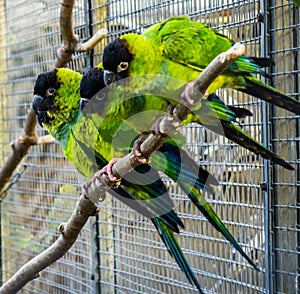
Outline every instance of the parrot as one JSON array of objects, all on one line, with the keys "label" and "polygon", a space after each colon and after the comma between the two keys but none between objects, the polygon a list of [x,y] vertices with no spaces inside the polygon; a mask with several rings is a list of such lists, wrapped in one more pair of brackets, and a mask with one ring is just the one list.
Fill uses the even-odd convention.
[{"label": "parrot", "polygon": [[[150,113],[151,116],[165,111],[169,104],[162,104],[159,97],[155,96],[148,97],[138,96],[131,99],[122,99],[123,93],[116,88],[112,89],[105,87],[104,80],[104,73],[101,68],[96,67],[89,70],[83,76],[80,86],[80,93],[81,97],[80,106],[82,113],[88,115],[95,112],[101,118],[109,122],[109,126],[115,125],[116,129],[120,130],[120,125],[125,121],[125,128],[135,129],[136,124],[145,125],[144,121],[152,123],[154,119],[153,117],[144,117],[144,110],[156,110]],[[199,176],[198,166],[186,153],[182,148],[179,148],[178,143],[182,144],[182,140],[178,140],[174,143],[173,138],[168,138],[164,144],[159,148],[159,152],[152,155],[149,164],[154,168],[164,173],[177,183],[185,193],[189,196],[191,200],[212,224],[217,230],[221,232],[226,239],[241,253],[253,267],[253,261],[249,261],[249,258],[245,256],[240,247],[225,227],[222,222],[205,199],[199,192],[199,189],[207,190],[207,187],[198,183],[197,177],[203,178],[203,176]],[[91,98],[102,89],[104,89],[102,93],[91,102]],[[216,184],[209,176],[204,176],[205,181],[212,181]],[[136,117],[139,111],[142,113],[141,117]],[[132,116],[134,119],[134,123],[129,121]],[[206,173],[200,168],[201,174]],[[114,132],[109,135],[115,137]],[[240,111],[240,114],[244,112],[249,113],[246,111]],[[164,160],[167,161],[166,166]]]},{"label": "parrot", "polygon": [[[103,171],[113,156],[111,139],[115,134],[106,134],[106,126],[109,132],[113,131],[113,123],[108,119],[99,120],[99,116],[90,118],[83,115],[80,110],[80,83],[82,79],[82,74],[66,68],[58,68],[50,72],[40,74],[35,82],[32,106],[36,114],[38,122],[52,135],[59,141],[65,156],[83,176],[90,177],[94,174],[99,175],[98,170]],[[179,228],[185,227],[175,211],[173,202],[156,169],[144,163],[136,168],[122,179],[119,186],[110,192],[115,197],[146,217],[150,218],[163,242],[171,255],[185,274],[190,283],[196,286],[199,292],[203,293],[199,284],[177,240],[175,233],[179,233]],[[159,162],[161,170],[173,179],[179,179],[182,188],[213,225],[222,233],[256,270],[259,270],[253,261],[247,255],[225,226],[209,204],[200,193],[199,188],[210,191],[212,186],[218,183],[216,179],[206,171],[202,169],[171,140],[163,145],[160,152],[155,153],[154,162]],[[187,169],[192,161],[194,164],[191,171],[181,172],[181,169]],[[168,162],[161,168],[162,163],[161,156]],[[95,120],[100,124],[96,128]],[[170,168],[169,172],[162,170]],[[204,183],[209,177],[209,183]]]},{"label": "parrot", "polygon": [[[129,85],[131,91],[135,93],[146,90],[163,89],[168,93],[172,92],[186,84],[195,80],[216,56],[229,49],[235,44],[233,40],[202,23],[193,21],[187,16],[175,16],[151,26],[141,35],[133,33],[125,34],[106,45],[103,52],[102,62],[105,84],[112,86],[114,81],[137,76],[136,82]],[[256,97],[277,106],[300,115],[300,103],[294,99],[266,84],[252,74],[268,75],[261,68],[272,64],[271,59],[250,57],[244,55],[239,58],[214,80],[207,89],[208,94],[215,93],[218,88],[231,88]],[[174,84],[172,78],[183,81]]]},{"label": "parrot", "polygon": [[[123,84],[117,87],[111,88],[106,88],[103,81],[104,77],[102,66],[89,69],[83,76],[80,87],[81,105],[82,110],[89,103],[93,104],[85,108],[85,113],[90,112],[98,112],[100,116],[105,112],[106,117],[113,121],[121,119],[137,130],[143,124],[148,121],[152,124],[157,117],[153,117],[145,120],[144,114],[151,109],[151,115],[155,114],[153,110],[157,111],[158,114],[166,112],[169,104],[162,96],[152,95],[133,95],[133,98],[129,99],[132,95],[130,91],[124,89]],[[186,119],[183,123],[187,124],[190,122],[198,123],[215,132],[220,135],[223,135],[230,140],[264,158],[282,166],[290,170],[294,169],[291,165],[274,153],[269,150],[259,143],[235,124],[238,118],[242,118],[253,115],[248,109],[225,105],[223,101],[214,93],[208,96],[202,103],[201,107]],[[134,125],[129,118],[138,115],[136,114],[141,113],[141,118],[138,122],[136,118]],[[97,95],[98,91],[104,98],[98,99]],[[146,124],[145,128],[150,128]]]},{"label": "parrot", "polygon": [[[34,88],[34,95],[32,106],[36,113],[39,124],[46,128],[47,131],[57,139],[61,146],[65,156],[75,167],[80,173],[87,177],[91,177],[97,171],[104,168],[108,164],[108,160],[102,155],[102,150],[108,150],[105,141],[101,140],[98,130],[95,128],[92,120],[83,118],[79,108],[80,98],[79,89],[82,76],[80,73],[64,68],[58,68],[53,71],[40,74],[36,80]],[[131,178],[123,179],[120,186],[110,191],[112,195],[139,213],[151,219],[153,224],[171,256],[175,259],[177,263],[191,284],[195,285],[199,293],[203,293],[199,283],[190,267],[175,235],[174,232],[179,233],[179,227],[183,228],[184,226],[181,220],[173,210],[173,204],[169,196],[165,186],[159,178],[155,170],[151,170],[146,165],[136,168],[139,172],[139,184],[133,184]],[[162,201],[155,201],[151,203],[151,198],[160,197]],[[143,177],[143,172],[151,179]],[[161,210],[159,205],[167,206]],[[147,201],[138,201],[140,197]]]}]

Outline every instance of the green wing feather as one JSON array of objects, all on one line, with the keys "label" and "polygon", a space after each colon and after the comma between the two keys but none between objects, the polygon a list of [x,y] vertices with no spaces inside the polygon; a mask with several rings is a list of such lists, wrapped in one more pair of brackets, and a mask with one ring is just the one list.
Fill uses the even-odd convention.
[{"label": "green wing feather", "polygon": [[[154,73],[174,77],[182,80],[186,83],[195,80],[207,65],[219,54],[229,49],[234,43],[232,40],[203,24],[189,20],[189,17],[173,17],[163,22],[152,26],[141,36],[133,34],[123,35],[121,38],[126,41],[126,45],[133,57],[129,69],[129,77],[150,73]],[[300,103],[294,99],[253,77],[250,73],[267,75],[260,67],[272,62],[266,62],[266,58],[262,58],[261,62],[256,58],[250,58],[244,55],[227,68],[227,70],[218,76],[208,89],[209,93],[213,93],[220,88],[232,88],[252,95],[279,107],[283,108],[298,114],[300,113]],[[150,85],[145,83],[137,83],[135,87],[148,87],[161,86],[160,79]],[[165,87],[169,89],[167,82],[165,82]]]},{"label": "green wing feather", "polygon": [[[78,110],[80,97],[76,87],[72,89],[72,82],[75,74],[69,71],[69,76],[64,76],[65,80],[60,79],[60,87],[58,93],[53,100],[53,105],[49,106],[49,110],[47,113],[48,119],[43,123],[51,134],[55,135],[61,144],[65,155],[75,166],[80,172],[89,177],[97,169],[101,168],[105,165],[111,156],[108,150],[109,144],[101,135],[99,129],[95,128],[95,122],[102,122],[102,127],[105,127],[105,120],[93,117],[87,117],[83,116],[77,111],[70,113],[71,110]],[[169,253],[175,259],[179,266],[185,273],[188,280],[197,287],[199,293],[203,293],[198,282],[183,253],[173,231],[179,232],[178,226],[184,227],[176,213],[172,210],[173,204],[167,193],[166,189],[161,181],[157,172],[145,165],[139,167],[141,173],[137,176],[134,174],[132,179],[128,178],[122,179],[121,186],[111,192],[115,197],[145,216],[150,217]],[[154,217],[160,208],[165,214]],[[164,194],[158,202],[155,198]],[[133,180],[138,180],[139,184],[134,184]],[[71,89],[62,89],[69,86]],[[62,95],[62,93],[68,93],[68,95]],[[103,149],[107,151],[102,154]],[[69,90],[74,93],[70,94]],[[163,210],[169,209],[167,212]],[[39,90],[35,89],[40,94]]]},{"label": "green wing feather", "polygon": [[[243,256],[247,256],[224,225],[217,216],[208,202],[202,197],[200,189],[208,190],[206,191],[213,193],[212,185],[218,185],[217,181],[214,177],[210,176],[208,172],[199,167],[176,142],[169,138],[159,149],[158,152],[153,154],[150,158],[150,165],[156,169],[164,173],[179,184],[197,207],[220,232],[224,235]],[[120,125],[120,119],[125,120],[126,124],[131,117],[124,115],[125,112],[118,113],[118,110],[125,109],[127,114],[133,115],[134,113],[127,111],[133,105],[129,98],[123,100],[119,97],[126,97],[126,92],[122,93],[119,88],[112,88],[107,94],[107,98],[103,99],[110,105],[105,107],[109,109],[108,113],[114,113],[115,123]],[[147,121],[153,122],[153,118],[148,116],[146,111],[153,110],[148,108],[147,100],[156,99],[162,99],[156,96],[143,96],[144,103],[141,103],[142,107],[137,110],[137,112],[142,111],[144,120]],[[228,112],[228,114],[223,111],[222,115],[230,120],[235,119],[233,112],[229,109],[225,108]],[[134,129],[140,128],[140,124],[133,121],[131,124]],[[158,104],[152,104],[151,107],[160,107],[162,103],[158,102]],[[217,101],[217,98],[212,98],[211,101]],[[92,79],[86,81],[89,85]],[[117,111],[111,109],[117,107]],[[91,84],[88,88],[94,87]],[[214,105],[220,106],[216,102]],[[250,265],[254,265],[253,261]],[[94,104],[93,108],[97,106]],[[247,260],[250,260],[248,256]],[[118,101],[116,106],[116,101]]]}]

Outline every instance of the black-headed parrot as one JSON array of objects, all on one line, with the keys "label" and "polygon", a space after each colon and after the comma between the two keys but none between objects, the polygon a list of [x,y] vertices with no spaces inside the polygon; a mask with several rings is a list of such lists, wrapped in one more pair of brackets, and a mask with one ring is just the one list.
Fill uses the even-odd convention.
[{"label": "black-headed parrot", "polygon": [[[147,164],[140,165],[122,179],[120,186],[111,191],[112,195],[145,216],[151,219],[170,254],[176,261],[190,282],[202,293],[200,286],[182,251],[174,233],[179,231],[179,227],[183,227],[183,223],[173,209],[174,205],[165,186],[161,180],[157,170],[160,170],[181,184],[182,188],[213,225],[223,234],[254,268],[258,269],[253,261],[246,254],[230,233],[202,195],[199,189],[212,190],[212,185],[217,184],[216,179],[204,170],[198,167],[195,163],[191,165],[192,159],[171,140],[161,147],[160,152],[155,153],[153,162],[157,162],[157,169]],[[119,150],[115,152],[110,138],[114,138],[114,127],[108,116],[102,120],[97,117],[83,116],[80,110],[80,94],[79,89],[82,76],[78,73],[65,68],[60,68],[51,72],[40,74],[36,80],[32,105],[36,113],[38,121],[58,140],[67,159],[84,175],[89,178],[105,167],[114,156],[123,156],[125,151]],[[115,129],[119,127],[117,122]],[[166,171],[169,167],[171,171]],[[204,183],[208,179],[208,184]],[[162,165],[163,160],[166,164]],[[131,145],[126,147],[130,149]]]},{"label": "black-headed parrot", "polygon": [[[104,48],[102,62],[105,72],[104,79],[107,86],[116,81],[129,77],[140,76],[140,79],[136,79],[136,83],[130,85],[130,90],[136,93],[147,90],[163,89],[168,93],[175,91],[189,82],[193,82],[216,56],[232,47],[235,42],[231,39],[204,24],[190,20],[188,16],[172,17],[172,18],[151,26],[141,35],[132,33],[123,35],[113,41]],[[300,115],[300,103],[258,79],[253,74],[266,74],[261,68],[271,64],[267,58],[255,58],[244,55],[239,58],[214,80],[207,89],[209,94],[215,93],[218,88],[231,88],[249,94],[292,112]],[[183,82],[175,84],[171,78],[175,78]],[[150,75],[155,75],[151,78],[146,78]]]}]

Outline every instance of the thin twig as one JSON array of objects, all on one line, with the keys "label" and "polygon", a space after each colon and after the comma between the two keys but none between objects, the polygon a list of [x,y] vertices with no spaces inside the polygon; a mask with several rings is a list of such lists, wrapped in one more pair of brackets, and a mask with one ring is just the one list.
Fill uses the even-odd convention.
[{"label": "thin twig", "polygon": [[94,36],[84,43],[80,43],[78,39],[73,32],[72,19],[72,13],[74,4],[74,0],[63,0],[61,4],[60,23],[60,28],[62,36],[63,41],[61,46],[58,50],[57,55],[57,60],[55,66],[57,68],[61,67],[65,67],[69,61],[71,61],[73,54],[77,52],[85,52],[95,47],[100,41],[106,37],[107,33],[107,29],[100,29]]}]

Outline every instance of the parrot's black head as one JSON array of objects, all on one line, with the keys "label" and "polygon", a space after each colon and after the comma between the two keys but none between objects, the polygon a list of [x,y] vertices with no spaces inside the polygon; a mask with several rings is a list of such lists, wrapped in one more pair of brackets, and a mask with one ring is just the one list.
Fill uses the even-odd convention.
[{"label": "parrot's black head", "polygon": [[133,58],[128,49],[124,40],[118,38],[113,41],[105,47],[103,54],[102,61],[103,66],[105,70],[104,73],[104,81],[107,86],[113,83],[114,81],[122,79],[127,77],[128,75],[129,64]]},{"label": "parrot's black head", "polygon": [[98,68],[90,68],[83,76],[80,85],[80,94],[81,98],[80,103],[80,108],[82,112],[84,108],[84,114],[91,113],[101,113],[104,107],[107,90],[103,79],[104,73],[102,69]]},{"label": "parrot's black head", "polygon": [[47,111],[52,110],[54,106],[53,102],[56,92],[59,87],[59,83],[57,81],[56,70],[49,72],[38,75],[34,88],[34,97],[32,102],[32,106],[37,116],[37,119],[40,125],[43,126],[43,123],[48,123],[50,119],[48,115],[47,116]]}]

